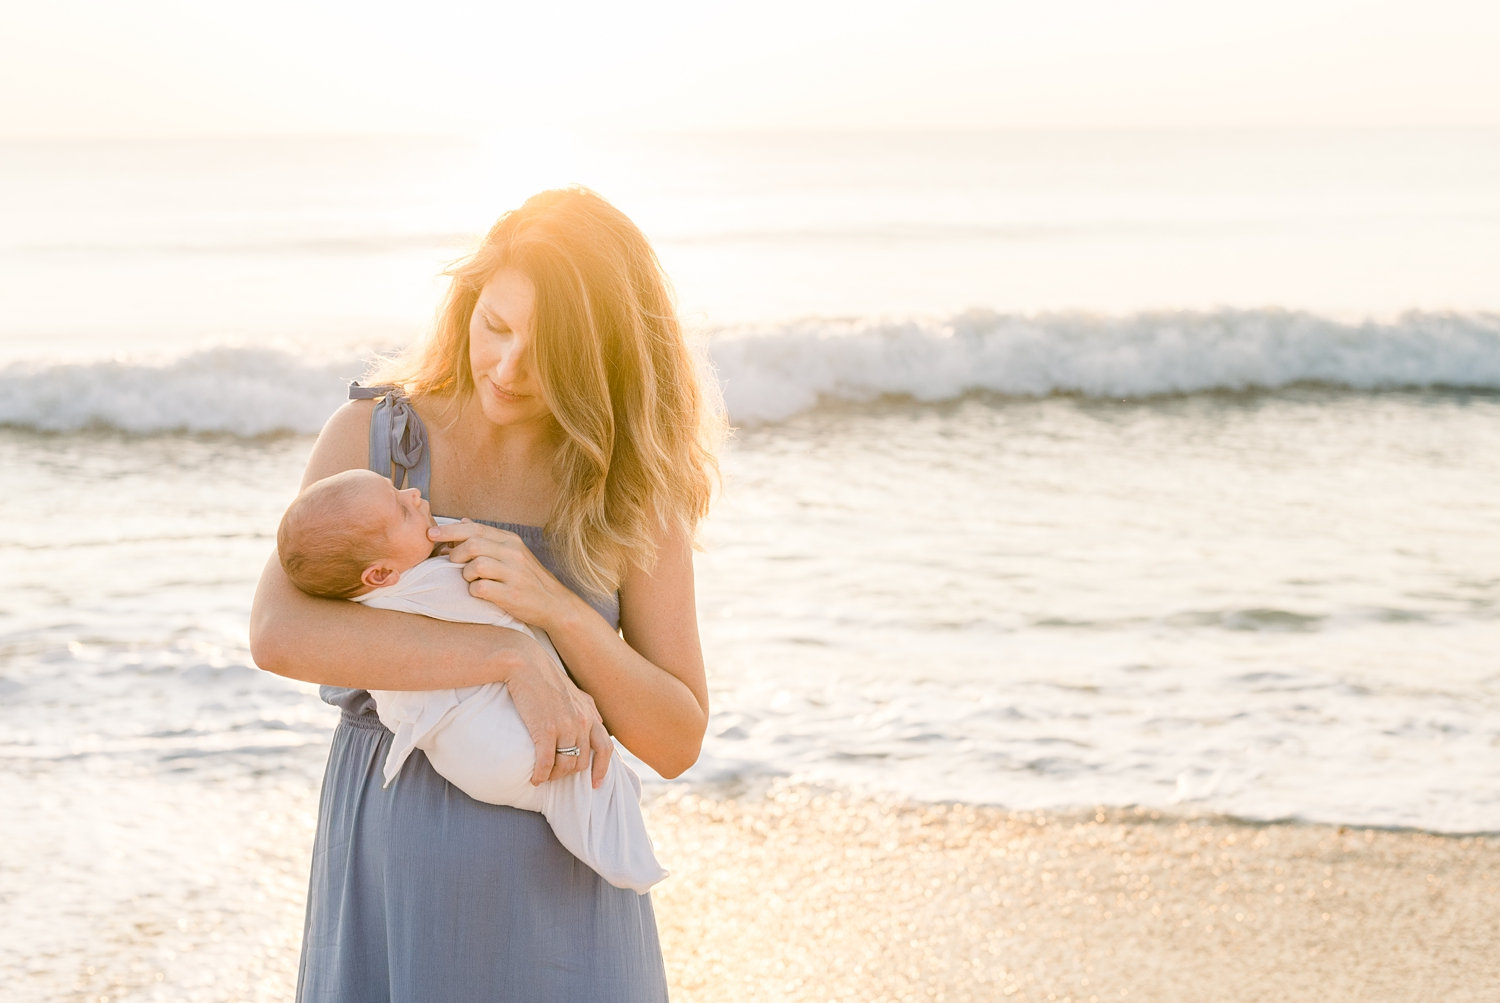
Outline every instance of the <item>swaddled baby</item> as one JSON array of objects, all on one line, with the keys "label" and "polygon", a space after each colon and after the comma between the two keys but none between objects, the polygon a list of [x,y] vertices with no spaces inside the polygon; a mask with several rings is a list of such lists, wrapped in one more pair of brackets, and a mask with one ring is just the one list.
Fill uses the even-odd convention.
[{"label": "swaddled baby", "polygon": [[[533,743],[502,682],[457,689],[418,691],[371,691],[380,720],[395,736],[383,768],[387,787],[396,777],[413,749],[422,749],[435,771],[476,800],[541,812],[563,846],[615,886],[643,892],[666,876],[655,856],[640,808],[640,781],[629,766],[613,755],[601,785],[595,790],[588,770],[534,786],[529,781],[536,761]],[[521,631],[537,639],[562,673],[564,668],[544,630],[530,628],[490,602],[470,595],[461,564],[436,556],[426,531],[437,523],[417,488],[400,490],[374,470],[349,470],[311,484],[290,505],[278,528],[277,545],[281,564],[294,584],[309,594],[453,621],[483,623]]]}]

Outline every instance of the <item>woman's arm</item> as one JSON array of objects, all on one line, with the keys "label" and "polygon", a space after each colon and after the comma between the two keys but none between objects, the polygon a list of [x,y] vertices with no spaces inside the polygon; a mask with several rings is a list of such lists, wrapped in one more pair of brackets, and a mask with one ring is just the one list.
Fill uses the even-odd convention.
[{"label": "woman's arm", "polygon": [[250,644],[254,662],[267,671],[308,682],[368,689],[409,690],[455,688],[506,679],[525,659],[523,642],[536,643],[515,630],[501,634],[488,626],[454,623],[365,607],[356,603],[307,596],[290,583],[273,553],[263,571],[251,611]]},{"label": "woman's arm", "polygon": [[633,568],[620,587],[621,634],[614,632],[596,612],[581,601],[572,605],[553,640],[580,685],[593,696],[610,731],[631,751],[669,780],[687,770],[698,759],[709,718],[709,698],[697,621],[691,544],[684,534],[660,540],[657,561],[649,573]]},{"label": "woman's arm", "polygon": [[[592,745],[596,780],[601,777],[612,750],[589,698],[557,673],[538,643],[520,632],[479,625],[454,623],[365,607],[358,603],[309,597],[289,582],[273,552],[262,574],[251,609],[250,646],[255,664],[274,673],[309,682],[372,689],[445,689],[496,681],[505,682],[538,750],[534,783],[557,778],[587,766],[586,758],[553,757],[556,746]],[[331,416],[313,449],[303,481],[304,486],[334,473],[367,465],[371,402],[352,402]]]},{"label": "woman's arm", "polygon": [[676,777],[696,761],[708,723],[708,694],[696,618],[691,545],[684,534],[666,535],[659,541],[657,562],[649,573],[634,568],[620,585],[621,636],[599,614],[545,570],[516,535],[471,522],[437,527],[434,538],[456,542],[449,558],[465,563],[473,595],[493,602],[521,620],[545,628],[577,683],[592,696],[607,727],[621,743],[664,777]]},{"label": "woman's arm", "polygon": [[[519,646],[482,627],[461,631],[440,623],[366,608],[346,601],[321,599],[306,595],[291,584],[274,552],[265,565],[252,606],[250,625],[251,652],[258,666],[278,674],[310,682],[378,689],[433,689],[479,684],[500,678],[507,656],[514,657]],[[368,459],[368,429],[373,402],[347,403],[329,419],[312,450],[301,487],[341,471],[366,466]]]}]

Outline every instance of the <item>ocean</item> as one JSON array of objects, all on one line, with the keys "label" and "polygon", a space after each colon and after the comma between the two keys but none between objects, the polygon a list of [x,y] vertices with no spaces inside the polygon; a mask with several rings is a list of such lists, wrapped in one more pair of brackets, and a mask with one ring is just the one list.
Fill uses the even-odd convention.
[{"label": "ocean", "polygon": [[437,304],[443,266],[464,253],[499,212],[544,186],[585,182],[633,216],[656,245],[736,430],[724,450],[725,488],[702,534],[697,593],[714,711],[701,763],[671,786],[742,799],[786,781],[901,797],[1053,810],[1111,806],[1464,833],[1500,831],[1500,182],[1500,130],[669,135],[664,137],[173,141],[0,145],[0,464],[11,486],[0,531],[0,845],[0,898],[23,919],[10,975],[45,971],[112,913],[170,925],[189,890],[202,918],[201,997],[268,862],[307,837],[335,713],[308,686],[257,670],[245,641],[250,595],[316,432],[371,356],[419,337]]}]

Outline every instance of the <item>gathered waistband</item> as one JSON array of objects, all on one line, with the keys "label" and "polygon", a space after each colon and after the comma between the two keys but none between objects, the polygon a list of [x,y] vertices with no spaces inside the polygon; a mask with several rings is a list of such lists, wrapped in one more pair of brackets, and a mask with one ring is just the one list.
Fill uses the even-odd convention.
[{"label": "gathered waistband", "polygon": [[346,710],[341,710],[341,724],[363,730],[388,731],[374,712],[359,714],[354,714]]}]

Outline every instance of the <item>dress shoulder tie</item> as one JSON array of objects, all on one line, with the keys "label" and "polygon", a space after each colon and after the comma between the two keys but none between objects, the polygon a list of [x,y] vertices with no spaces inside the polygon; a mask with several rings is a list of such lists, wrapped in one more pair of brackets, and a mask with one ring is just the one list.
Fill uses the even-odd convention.
[{"label": "dress shoulder tie", "polygon": [[349,400],[376,400],[370,424],[369,468],[390,478],[397,488],[417,487],[424,498],[428,497],[430,482],[430,457],[425,426],[412,407],[404,389],[396,385],[363,386],[356,381],[349,387]]}]

